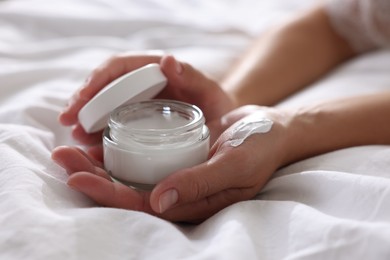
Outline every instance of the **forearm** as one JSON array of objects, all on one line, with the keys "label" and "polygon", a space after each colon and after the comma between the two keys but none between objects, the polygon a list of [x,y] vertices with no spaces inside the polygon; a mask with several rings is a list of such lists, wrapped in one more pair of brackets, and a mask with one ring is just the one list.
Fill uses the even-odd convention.
[{"label": "forearm", "polygon": [[229,93],[238,105],[250,104],[267,105],[273,105],[295,92],[311,83],[342,62],[353,56],[353,52],[349,45],[333,30],[323,6],[309,11],[278,27],[269,31],[260,37],[237,65],[231,70],[226,78],[222,83],[223,88]]},{"label": "forearm", "polygon": [[289,111],[286,113],[292,113],[291,119],[287,124],[288,127],[285,146],[286,152],[284,160],[284,165],[295,161],[338,149],[355,146],[375,144],[390,144],[390,125],[388,121],[390,114],[390,92],[385,92],[372,95],[362,96],[340,100],[336,100],[298,109],[293,112]]}]

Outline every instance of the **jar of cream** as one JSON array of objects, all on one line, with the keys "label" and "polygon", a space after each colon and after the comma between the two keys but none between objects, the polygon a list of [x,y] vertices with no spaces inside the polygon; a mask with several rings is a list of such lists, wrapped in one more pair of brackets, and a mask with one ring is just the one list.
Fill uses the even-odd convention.
[{"label": "jar of cream", "polygon": [[201,110],[195,106],[182,102],[167,100],[152,100],[132,104],[115,109],[111,115],[103,136],[104,160],[105,168],[113,178],[121,182],[137,188],[148,189],[170,174],[180,169],[193,166],[204,162],[207,158],[209,147],[209,132]]},{"label": "jar of cream", "polygon": [[79,114],[79,120],[86,132],[92,133],[104,128],[103,137],[104,163],[106,169],[113,179],[134,188],[143,189],[150,189],[165,177],[180,169],[194,166],[203,162],[207,159],[209,148],[209,131],[205,123],[205,119],[201,110],[196,106],[183,102],[171,100],[148,99],[154,96],[163,89],[166,84],[166,79],[157,64],[152,64],[131,72],[125,75],[108,85],[83,107]]}]

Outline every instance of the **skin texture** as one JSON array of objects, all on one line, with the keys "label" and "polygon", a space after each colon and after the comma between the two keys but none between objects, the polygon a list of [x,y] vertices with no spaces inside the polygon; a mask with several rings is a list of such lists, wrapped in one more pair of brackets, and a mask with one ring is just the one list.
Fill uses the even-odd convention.
[{"label": "skin texture", "polygon": [[285,98],[317,80],[343,62],[353,57],[355,53],[345,40],[338,35],[332,28],[324,7],[320,6],[304,12],[276,27],[271,29],[259,37],[226,76],[221,85],[239,105],[251,104],[266,105],[274,105]]},{"label": "skin texture", "polygon": [[[112,58],[93,71],[90,77],[74,95],[59,117],[60,124],[73,127],[73,138],[90,147],[86,153],[75,147],[57,147],[51,157],[69,173],[68,185],[104,206],[143,211],[171,221],[200,222],[233,203],[253,198],[264,186],[276,170],[290,163],[315,155],[341,148],[369,144],[390,144],[390,126],[387,122],[390,111],[390,92],[332,101],[286,110],[269,107],[324,75],[337,65],[355,56],[347,43],[332,30],[324,9],[320,6],[299,15],[264,34],[259,38],[220,84],[211,80],[188,64],[178,61],[172,56],[159,56],[122,54]],[[121,75],[150,63],[158,63],[169,82],[168,87],[157,97],[179,100],[197,105],[203,110],[211,135],[211,148],[208,160],[202,164],[175,172],[162,181],[151,191],[137,191],[118,183],[112,182],[103,168],[102,160],[101,133],[87,135],[76,120],[79,110],[104,86]],[[260,114],[274,121],[272,129],[269,133],[252,135],[236,148],[229,145],[233,130],[244,118]]]}]

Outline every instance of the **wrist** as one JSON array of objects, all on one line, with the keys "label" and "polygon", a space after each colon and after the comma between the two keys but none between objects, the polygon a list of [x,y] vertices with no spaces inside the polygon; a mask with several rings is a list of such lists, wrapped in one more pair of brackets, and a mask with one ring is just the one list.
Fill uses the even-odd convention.
[{"label": "wrist", "polygon": [[360,145],[376,143],[369,129],[361,128],[362,114],[356,113],[350,109],[350,104],[349,100],[335,100],[337,101],[326,102],[313,105],[293,109],[289,109],[287,119],[285,144],[286,150],[284,161],[284,165],[291,163],[317,155],[343,148]]},{"label": "wrist", "polygon": [[[329,115],[319,107],[305,107],[301,108],[291,109],[285,111],[284,130],[284,155],[282,161],[282,165],[286,165],[318,154],[325,151],[330,148],[328,146],[331,140],[327,138],[331,135],[324,127],[326,124],[326,119]],[[322,126],[321,124],[325,122]]]}]

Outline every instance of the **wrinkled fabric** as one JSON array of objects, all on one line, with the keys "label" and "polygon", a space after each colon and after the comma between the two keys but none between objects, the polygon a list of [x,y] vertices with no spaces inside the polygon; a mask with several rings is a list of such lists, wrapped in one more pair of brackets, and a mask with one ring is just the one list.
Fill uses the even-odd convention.
[{"label": "wrinkled fabric", "polygon": [[[311,5],[313,1],[258,0],[199,0],[195,1],[125,0],[20,0],[0,2],[0,259],[24,260],[33,259],[77,260],[82,259],[249,259],[275,260],[286,259],[390,259],[390,195],[389,188],[390,146],[364,146],[340,150],[298,162],[279,170],[256,199],[238,203],[226,208],[199,225],[181,225],[171,223],[141,212],[100,207],[83,195],[67,186],[67,173],[50,159],[51,150],[58,145],[78,145],[71,139],[71,128],[60,126],[56,118],[73,93],[84,81],[92,70],[109,57],[119,52],[159,49],[173,54],[216,77],[234,62],[259,32],[297,10]],[[389,89],[390,52],[380,51],[355,59],[316,84],[295,95],[278,106],[286,108],[316,101],[382,91]]]},{"label": "wrinkled fabric", "polygon": [[363,52],[378,48],[390,47],[390,0],[327,0],[327,9],[333,25],[336,31],[338,31],[342,37],[344,37],[357,52]]}]

